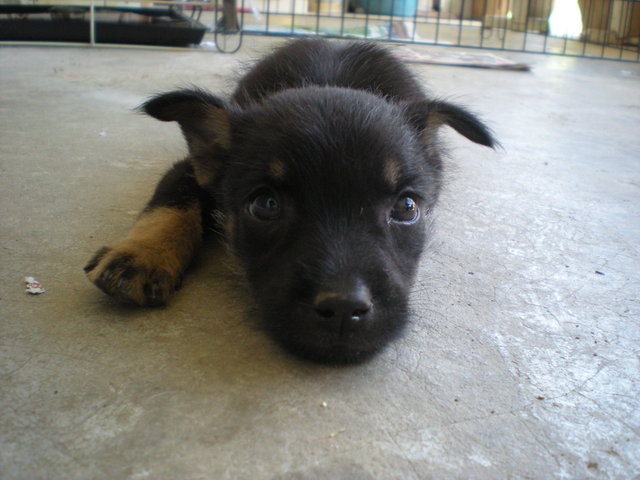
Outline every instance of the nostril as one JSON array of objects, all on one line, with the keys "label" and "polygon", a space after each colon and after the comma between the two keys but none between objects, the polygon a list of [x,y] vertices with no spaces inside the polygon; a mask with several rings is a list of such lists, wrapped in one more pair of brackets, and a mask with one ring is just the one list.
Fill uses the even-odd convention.
[{"label": "nostril", "polygon": [[333,315],[334,317],[334,311],[327,309],[315,308],[315,311],[321,316],[325,318],[331,318]]},{"label": "nostril", "polygon": [[351,319],[356,321],[367,314],[371,308],[370,305],[369,305],[364,308],[360,308],[353,311],[351,315]]},{"label": "nostril", "polygon": [[343,307],[339,305],[332,309],[326,308],[326,304],[323,308],[315,308],[316,313],[322,317],[326,318],[330,318],[336,315],[336,312],[340,316],[348,316],[353,320],[357,321],[368,313],[371,308],[371,305],[364,305],[358,308],[358,307],[355,308],[349,313],[351,306],[347,304]]},{"label": "nostril", "polygon": [[319,316],[325,319],[333,319],[340,323],[341,321],[349,320],[355,323],[363,319],[370,311],[372,307],[372,301],[371,294],[368,288],[358,281],[352,288],[348,289],[344,292],[322,292],[317,295],[314,301],[314,309]]}]

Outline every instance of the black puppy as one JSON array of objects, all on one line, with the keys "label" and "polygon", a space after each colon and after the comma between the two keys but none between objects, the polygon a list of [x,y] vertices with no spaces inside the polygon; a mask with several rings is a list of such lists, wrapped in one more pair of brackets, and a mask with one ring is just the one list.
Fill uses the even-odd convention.
[{"label": "black puppy", "polygon": [[178,122],[189,146],[189,157],[175,165],[160,182],[153,197],[124,241],[99,250],[85,269],[90,280],[110,295],[142,305],[161,305],[177,287],[206,230],[218,229],[242,266],[266,329],[281,346],[303,357],[326,363],[347,363],[365,360],[399,334],[407,319],[408,294],[425,241],[428,219],[440,191],[442,165],[436,134],[439,127],[447,124],[475,143],[493,147],[494,141],[487,128],[474,116],[459,106],[429,98],[408,70],[384,48],[371,44],[304,40],[293,42],[265,58],[243,77],[229,102],[200,90],[181,90],[159,95],[141,106],[144,112],[160,120]]}]

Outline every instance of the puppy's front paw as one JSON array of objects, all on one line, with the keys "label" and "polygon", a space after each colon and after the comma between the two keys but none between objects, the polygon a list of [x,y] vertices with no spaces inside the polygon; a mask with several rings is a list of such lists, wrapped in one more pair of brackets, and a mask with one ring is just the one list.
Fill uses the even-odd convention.
[{"label": "puppy's front paw", "polygon": [[126,240],[112,247],[104,247],[97,252],[84,268],[88,278],[98,287],[106,293],[122,301],[136,304],[142,306],[157,306],[165,304],[172,292],[180,287],[181,276],[173,260],[163,252],[159,252],[134,242]]}]

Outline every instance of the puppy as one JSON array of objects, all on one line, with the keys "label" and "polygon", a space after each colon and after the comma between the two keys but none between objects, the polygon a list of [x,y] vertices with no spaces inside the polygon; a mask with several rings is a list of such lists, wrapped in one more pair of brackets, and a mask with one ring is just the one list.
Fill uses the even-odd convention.
[{"label": "puppy", "polygon": [[256,302],[264,328],[285,349],[307,359],[332,364],[354,363],[367,359],[400,334],[407,321],[409,293],[426,237],[430,214],[438,199],[442,178],[442,162],[436,131],[447,124],[472,141],[492,148],[494,140],[486,126],[470,112],[450,103],[430,98],[407,69],[383,47],[366,43],[342,43],[308,39],[292,42],[262,60],[242,78],[228,102],[200,89],[179,90],[159,95],[142,105],[142,110],[158,120],[178,122],[188,145],[189,155],[166,174],[129,234],[121,241],[99,250],[85,268],[88,278],[110,296],[144,306],[163,305],[175,289],[207,230],[220,231],[231,253],[237,257]]}]

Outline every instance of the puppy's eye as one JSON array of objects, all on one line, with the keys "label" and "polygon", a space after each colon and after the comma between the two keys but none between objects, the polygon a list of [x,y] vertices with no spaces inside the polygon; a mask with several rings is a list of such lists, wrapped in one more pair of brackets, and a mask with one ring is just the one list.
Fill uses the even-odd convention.
[{"label": "puppy's eye", "polygon": [[277,219],[281,213],[281,205],[276,195],[272,192],[268,191],[257,194],[247,205],[247,210],[250,215],[261,221],[269,221]]},{"label": "puppy's eye", "polygon": [[393,223],[412,224],[418,220],[420,213],[417,202],[411,196],[404,196],[397,200],[391,212],[389,221]]}]

